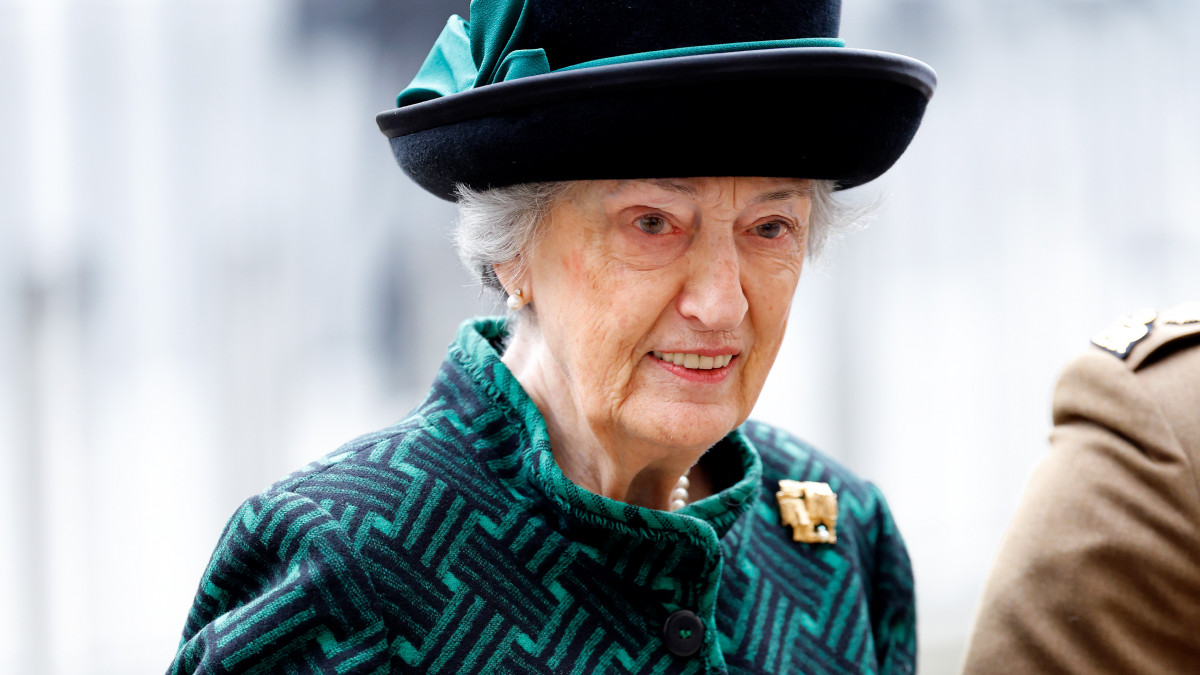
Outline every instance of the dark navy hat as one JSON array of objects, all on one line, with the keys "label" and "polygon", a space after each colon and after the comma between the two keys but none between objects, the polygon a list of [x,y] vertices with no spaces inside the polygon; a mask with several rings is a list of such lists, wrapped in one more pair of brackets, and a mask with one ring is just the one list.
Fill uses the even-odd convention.
[{"label": "dark navy hat", "polygon": [[919,61],[896,54],[848,48],[838,38],[840,0],[472,0],[469,22],[453,15],[411,85],[400,94],[396,108],[376,116],[402,169],[427,191],[452,200],[458,183],[479,189],[536,181],[707,176],[769,176],[835,180],[843,189],[871,181],[892,166],[912,140],[937,82],[933,69]]}]

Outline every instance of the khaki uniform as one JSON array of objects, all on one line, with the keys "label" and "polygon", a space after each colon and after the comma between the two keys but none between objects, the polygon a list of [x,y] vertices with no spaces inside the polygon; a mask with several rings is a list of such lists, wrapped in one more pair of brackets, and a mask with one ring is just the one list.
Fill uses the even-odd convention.
[{"label": "khaki uniform", "polygon": [[1065,369],[1054,394],[1052,448],[1031,479],[994,562],[969,643],[964,673],[1200,673],[1200,302],[1121,321],[1095,338],[1096,346]]}]

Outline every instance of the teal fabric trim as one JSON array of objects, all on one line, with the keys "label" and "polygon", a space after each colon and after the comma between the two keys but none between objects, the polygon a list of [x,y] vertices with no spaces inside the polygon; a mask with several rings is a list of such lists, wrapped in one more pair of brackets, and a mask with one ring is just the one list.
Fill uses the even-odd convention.
[{"label": "teal fabric trim", "polygon": [[837,38],[804,38],[694,46],[644,52],[617,56],[585,62],[555,70],[555,72],[626,63],[698,55],[783,48],[811,47],[822,47],[841,48],[845,47],[845,42]]},{"label": "teal fabric trim", "polygon": [[441,97],[448,91],[464,91],[473,87],[480,72],[471,56],[467,22],[455,14],[449,20],[414,79],[399,96],[397,102],[398,107]]},{"label": "teal fabric trim", "polygon": [[[513,48],[524,27],[528,0],[510,0],[505,3],[472,3],[473,20],[469,22],[457,15],[451,16],[413,81],[397,97],[397,106],[402,107],[457,93],[488,84],[551,73],[546,52],[540,48],[517,50]],[[694,55],[800,47],[845,47],[841,39],[819,37],[695,46],[651,51],[616,56],[572,65],[553,72]]]},{"label": "teal fabric trim", "polygon": [[549,72],[549,64],[542,49],[515,50],[514,46],[523,31],[528,8],[528,0],[507,0],[507,2],[471,3],[472,21],[468,22],[458,15],[452,15],[411,84],[398,96],[397,105],[401,107],[455,93],[491,83]]}]

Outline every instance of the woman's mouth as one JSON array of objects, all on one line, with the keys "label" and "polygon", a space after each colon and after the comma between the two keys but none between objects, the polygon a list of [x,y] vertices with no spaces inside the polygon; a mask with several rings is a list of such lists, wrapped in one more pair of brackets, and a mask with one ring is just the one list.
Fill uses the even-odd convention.
[{"label": "woman's mouth", "polygon": [[735,355],[729,354],[710,356],[705,356],[693,353],[677,353],[654,351],[653,356],[657,359],[693,370],[708,370],[721,369],[728,365]]}]

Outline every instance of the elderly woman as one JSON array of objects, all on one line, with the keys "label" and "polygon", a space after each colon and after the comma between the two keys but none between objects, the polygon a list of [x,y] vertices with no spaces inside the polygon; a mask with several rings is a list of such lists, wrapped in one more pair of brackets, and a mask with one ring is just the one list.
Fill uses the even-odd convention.
[{"label": "elderly woman", "polygon": [[460,203],[458,242],[463,259],[484,285],[505,295],[510,316],[465,322],[424,402],[395,426],[358,439],[250,499],[232,518],[203,577],[172,672],[531,673],[910,672],[915,658],[913,579],[904,546],[879,490],[784,431],[746,422],[779,349],[802,266],[837,219],[833,190],[866,182],[889,168],[911,140],[934,86],[932,70],[906,57],[845,49],[837,38],[838,1],[591,2],[585,5],[548,0],[475,0],[468,22],[453,16],[397,108],[378,117],[403,169],[427,190]]}]

